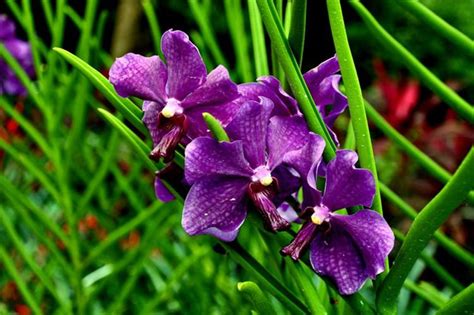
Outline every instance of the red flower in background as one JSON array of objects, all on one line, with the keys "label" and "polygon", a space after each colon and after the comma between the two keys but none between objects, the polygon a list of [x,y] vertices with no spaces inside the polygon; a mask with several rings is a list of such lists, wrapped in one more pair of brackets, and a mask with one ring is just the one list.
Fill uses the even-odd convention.
[{"label": "red flower in background", "polygon": [[377,78],[375,85],[381,92],[386,104],[386,112],[385,116],[388,121],[393,127],[398,129],[409,117],[418,102],[420,98],[420,88],[419,83],[416,79],[410,78],[394,79],[389,76],[382,61],[379,59],[374,59],[374,68]]}]

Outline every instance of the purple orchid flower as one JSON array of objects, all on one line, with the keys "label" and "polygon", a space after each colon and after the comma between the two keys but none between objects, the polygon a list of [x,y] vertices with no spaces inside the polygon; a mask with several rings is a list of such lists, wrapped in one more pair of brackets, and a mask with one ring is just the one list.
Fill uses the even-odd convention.
[{"label": "purple orchid flower", "polygon": [[[334,56],[304,74],[304,78],[316,103],[318,109],[330,131],[332,132],[332,128],[336,119],[348,107],[347,97],[340,92],[339,87],[341,76],[336,73],[340,70],[337,56]],[[275,105],[273,115],[290,115],[301,114],[298,108],[297,101],[283,90],[279,81],[274,76],[263,76],[257,79],[258,82],[239,84],[239,91],[242,96],[241,102],[249,99],[257,101],[259,97],[263,96],[269,98]],[[337,139],[333,132],[333,137],[336,141]]]},{"label": "purple orchid flower", "polygon": [[155,159],[164,158],[165,162],[172,159],[174,150],[180,142],[187,143],[191,140],[207,133],[207,128],[202,116],[202,112],[208,112],[217,118],[224,124],[228,123],[238,108],[237,104],[232,103],[239,95],[236,84],[232,82],[225,67],[219,66],[208,74],[204,63],[197,48],[189,39],[188,35],[181,31],[169,30],[163,34],[161,44],[163,54],[166,60],[166,66],[158,56],[146,57],[131,53],[116,59],[110,70],[110,81],[114,86],[118,94],[124,97],[133,96],[146,100],[143,104],[144,115],[143,120],[150,132],[154,145],[150,155]]},{"label": "purple orchid flower", "polygon": [[291,224],[278,214],[273,199],[280,193],[290,194],[295,191],[284,187],[287,183],[285,178],[286,171],[280,167],[286,154],[303,146],[309,133],[303,118],[299,116],[286,117],[280,116],[270,117],[274,106],[268,98],[261,98],[261,102],[249,101],[243,104],[240,110],[226,128],[228,134],[232,142],[219,142],[209,137],[201,137],[194,140],[186,147],[185,158],[185,179],[192,186],[185,200],[183,213],[182,224],[186,232],[191,235],[202,234],[210,234],[225,241],[233,241],[246,217],[248,203],[250,200],[263,217],[267,226],[274,231],[286,229]]},{"label": "purple orchid flower", "polygon": [[[15,33],[15,24],[5,15],[0,15],[0,41],[25,71],[29,77],[33,77],[35,73],[33,64],[33,60],[30,45],[26,42],[16,38]],[[0,60],[0,95],[4,94],[24,96],[26,95],[26,90],[14,73],[3,60]]]},{"label": "purple orchid flower", "polygon": [[303,75],[305,81],[314,99],[318,109],[322,116],[324,121],[331,130],[337,117],[344,112],[348,105],[347,97],[339,91],[339,83],[342,75],[336,74],[340,69],[337,57],[336,55],[331,58],[323,62],[316,67],[310,70]]},{"label": "purple orchid flower", "polygon": [[372,203],[375,192],[375,186],[374,179],[370,171],[353,167],[358,159],[356,152],[345,150],[337,151],[336,158],[328,163],[325,189],[323,195],[316,187],[316,180],[317,168],[321,160],[321,146],[318,139],[313,138],[298,152],[294,152],[294,156],[288,158],[293,160],[297,153],[313,152],[312,158],[313,164],[307,156],[301,159],[295,167],[301,174],[307,174],[307,183],[305,192],[305,215],[311,218],[305,222],[293,241],[289,245],[282,249],[282,254],[291,256],[293,260],[298,260],[303,250],[309,246],[310,250],[310,261],[314,270],[320,274],[330,277],[336,284],[340,293],[345,295],[352,294],[359,290],[368,277],[373,279],[384,270],[384,261],[394,246],[394,236],[389,226],[382,216],[370,209],[361,210],[351,215],[336,214],[335,210],[362,205],[368,208]]}]

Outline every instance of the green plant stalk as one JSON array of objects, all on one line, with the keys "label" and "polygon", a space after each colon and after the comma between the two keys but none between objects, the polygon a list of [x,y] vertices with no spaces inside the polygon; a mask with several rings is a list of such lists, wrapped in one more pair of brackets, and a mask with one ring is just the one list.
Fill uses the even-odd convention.
[{"label": "green plant stalk", "polygon": [[254,76],[252,72],[250,61],[250,57],[248,53],[248,40],[244,25],[243,11],[239,0],[224,0],[224,7],[227,20],[227,24],[229,29],[236,59],[237,69],[240,78],[245,82],[249,82],[254,80]]},{"label": "green plant stalk", "polygon": [[120,190],[127,198],[131,206],[139,212],[143,212],[146,206],[138,195],[134,192],[137,188],[132,185],[133,180],[136,180],[136,172],[133,173],[134,176],[127,176],[126,178],[117,165],[113,166],[111,171],[118,185],[117,190]]},{"label": "green plant stalk", "polygon": [[0,245],[0,258],[6,270],[10,275],[13,279],[19,290],[26,302],[31,308],[33,313],[39,315],[43,314],[39,305],[31,293],[27,285],[24,281],[16,268],[14,261],[10,257],[8,253],[4,249],[3,245]]},{"label": "green plant stalk", "polygon": [[[74,149],[77,144],[78,143],[86,125],[87,106],[84,106],[84,99],[78,96],[73,104],[72,115],[73,124],[67,140],[66,151],[66,164],[65,168],[68,169],[71,162]],[[84,22],[81,29],[81,33],[77,49],[77,55],[85,61],[86,63],[90,61],[91,49],[91,43],[92,31],[96,18],[97,4],[98,0],[87,0],[85,9]],[[90,95],[90,86],[85,77],[80,76],[76,82],[78,86],[77,94],[81,95]],[[55,124],[58,126],[61,124]]]},{"label": "green plant stalk", "polygon": [[292,91],[299,104],[300,108],[304,115],[308,124],[310,130],[322,136],[326,143],[325,152],[324,156],[326,160],[332,159],[335,155],[336,147],[315,104],[310,92],[305,82],[285,35],[282,25],[272,1],[270,0],[257,0],[257,2],[263,21],[271,40],[273,47],[278,59],[284,70]]},{"label": "green plant stalk", "polygon": [[53,197],[58,200],[62,198],[57,188],[53,183],[50,178],[41,168],[36,162],[31,159],[29,155],[24,153],[17,150],[10,144],[1,139],[0,140],[0,149],[4,150],[7,153],[15,160],[23,166],[32,176],[36,178]]},{"label": "green plant stalk", "polygon": [[149,150],[145,143],[142,141],[116,117],[107,111],[103,109],[99,108],[98,110],[99,114],[122,134],[126,137],[133,146],[138,149],[136,152],[145,164],[146,167],[153,172],[157,170],[157,168],[149,158],[148,155]]},{"label": "green plant stalk", "polygon": [[[281,18],[283,30],[284,30],[285,37],[288,41],[289,45],[290,44],[289,40],[289,36],[290,30],[292,23],[293,13],[292,15],[293,10],[293,6],[294,4],[292,0],[288,1],[287,2],[285,8],[283,17]],[[280,70],[279,76],[278,78],[280,82],[283,89],[284,90],[288,90],[288,81],[286,80],[286,76],[284,71],[282,68],[281,64],[279,62]],[[292,48],[291,45],[290,48]]]},{"label": "green plant stalk", "polygon": [[[93,262],[95,258],[101,255],[106,249],[140,225],[145,222],[155,214],[164,208],[164,204],[159,202],[155,202],[146,210],[141,212],[134,218],[115,230],[107,236],[107,238],[101,242],[97,246],[92,249],[86,259],[84,260],[83,265],[86,266]],[[174,204],[168,203],[166,205],[170,207],[169,211],[176,208]]]},{"label": "green plant stalk", "polygon": [[[122,259],[119,260],[112,264],[112,271],[111,275],[116,274],[127,269],[144,256],[149,257],[150,250],[158,243],[160,239],[163,239],[164,235],[168,230],[166,229],[161,229],[157,230],[154,224],[154,228],[150,228],[150,221],[153,225],[155,222],[150,220],[147,225],[146,229],[141,238],[141,242],[142,246],[138,246],[127,252]],[[89,293],[88,298],[93,300],[102,290],[108,283],[105,281],[96,284],[96,289]],[[160,226],[168,226],[174,217],[167,215],[164,220]]]},{"label": "green plant stalk", "polygon": [[[135,262],[129,273],[129,275],[113,304],[110,306],[106,314],[122,314],[125,310],[123,309],[123,305],[127,298],[133,291],[139,278],[142,274],[142,270],[144,267],[146,260],[150,258],[149,256],[145,255],[141,255]],[[194,254],[192,258],[182,264],[186,264],[186,268],[180,268],[180,274],[182,275],[187,269],[192,267],[197,260],[209,252],[205,251],[201,251],[201,252]],[[165,294],[160,294],[156,296],[161,298]],[[147,248],[148,253],[152,248]],[[157,299],[158,303],[161,299]],[[179,266],[175,269],[177,269],[181,266]]]},{"label": "green plant stalk", "polygon": [[225,142],[229,142],[230,140],[226,132],[218,120],[212,115],[208,113],[203,113],[203,118],[212,134],[215,139],[219,141]]},{"label": "green plant stalk", "polygon": [[258,12],[258,8],[255,0],[248,0],[248,5],[250,24],[253,50],[255,62],[255,67],[256,77],[258,77],[269,74],[269,69],[268,64],[266,47],[265,42],[265,37],[262,22],[260,16]]},{"label": "green plant stalk", "polygon": [[[22,192],[17,189],[7,178],[0,174],[0,182],[2,189],[2,193],[16,206],[22,205],[26,208],[37,217],[40,222],[53,233],[55,237],[62,241],[66,246],[69,244],[69,240],[63,231],[45,214],[43,210],[39,208],[33,203],[26,199],[22,196]],[[38,220],[34,222],[38,224]]]},{"label": "green plant stalk", "polygon": [[[81,251],[78,232],[77,219],[75,215],[70,188],[70,182],[68,177],[67,166],[59,163],[56,167],[57,180],[60,191],[60,198],[57,200],[58,204],[62,205],[65,218],[69,228],[70,234],[70,239],[69,246],[67,249],[71,258],[75,277],[71,279],[76,301],[76,310],[77,314],[81,315],[84,313],[83,294],[83,289],[81,279],[82,266],[81,263]],[[55,146],[56,156],[57,160],[61,161],[61,152],[59,147]]]},{"label": "green plant stalk", "polygon": [[416,294],[418,296],[422,298],[430,304],[437,309],[438,309],[444,305],[444,302],[439,300],[437,297],[431,295],[430,292],[425,291],[424,289],[411,280],[407,279],[406,279],[404,283],[404,287]]},{"label": "green plant stalk", "polygon": [[[461,291],[463,289],[463,285],[453,277],[451,275],[448,271],[431,256],[427,255],[426,253],[422,252],[420,256],[428,268],[429,268],[443,281],[457,292]],[[405,236],[400,230],[392,229],[396,238],[400,242],[405,241]]]},{"label": "green plant stalk", "polygon": [[318,291],[313,282],[313,270],[309,270],[310,275],[304,273],[309,269],[303,270],[304,266],[301,264],[293,264],[292,262],[292,266],[297,270],[291,276],[295,278],[301,291],[312,314],[324,315],[328,313],[326,309],[321,301],[321,296]]},{"label": "green plant stalk", "polygon": [[[66,9],[65,0],[58,0],[56,3],[56,12],[54,20],[51,31],[52,43],[52,47],[58,47],[62,46],[63,41],[65,21],[66,15]],[[47,60],[47,70],[45,76],[46,77],[45,84],[47,87],[51,87],[55,86],[55,82],[56,74],[60,71],[57,71],[58,67],[58,55],[48,47]],[[55,89],[46,89],[47,97],[50,98],[55,97]],[[48,132],[51,132],[55,126],[51,126]],[[56,115],[62,117],[62,115]]]},{"label": "green plant stalk", "polygon": [[244,295],[246,299],[250,301],[254,307],[255,311],[259,314],[275,314],[275,311],[267,298],[264,293],[256,283],[251,281],[241,282],[237,283],[237,287],[238,291]]},{"label": "green plant stalk", "polygon": [[[98,109],[99,114],[121,133],[129,142],[134,148],[137,155],[141,158],[145,165],[150,171],[155,172],[159,169],[162,169],[164,166],[162,162],[158,162],[157,166],[149,159],[148,154],[149,150],[145,143],[136,135],[129,129],[117,118],[108,112],[102,109]],[[182,196],[176,193],[173,187],[166,182],[164,180],[163,182],[170,192],[172,192],[178,200],[182,200]],[[175,161],[178,165],[182,167],[183,158],[175,151],[176,156]]]},{"label": "green plant stalk", "polygon": [[474,284],[471,283],[469,286],[459,293],[452,298],[435,314],[437,315],[442,315],[465,314],[470,314],[474,308]]},{"label": "green plant stalk", "polygon": [[[350,115],[352,124],[361,166],[371,171],[374,177],[376,188],[372,209],[383,215],[377,172],[368,125],[361,88],[359,82],[357,73],[350,48],[345,28],[341,5],[339,0],[327,0],[328,12],[330,24],[336,51],[346,89],[346,94],[348,98]],[[388,262],[386,261],[386,268],[384,274],[388,269]]]},{"label": "green plant stalk", "polygon": [[[373,123],[379,129],[401,149],[409,156],[413,159],[431,175],[443,183],[445,183],[449,181],[452,175],[422,151],[415,146],[415,145],[402,135],[385,120],[366,100],[365,105],[367,116]],[[467,197],[470,204],[474,204],[474,193],[472,190]]]},{"label": "green plant stalk", "polygon": [[[474,268],[474,256],[469,252],[460,246],[449,238],[438,229],[434,234],[434,238],[438,243],[442,247],[454,257],[464,264],[470,268]],[[417,211],[402,199],[388,187],[384,184],[380,182],[380,188],[383,196],[389,201],[400,209],[402,213],[411,219],[414,220],[418,215]]]},{"label": "green plant stalk", "polygon": [[377,297],[377,306],[379,311],[383,314],[393,314],[396,310],[397,297],[405,279],[422,250],[430,240],[434,233],[449,216],[451,212],[461,204],[473,186],[472,177],[472,173],[474,169],[474,148],[471,149],[467,156],[459,167],[453,177],[448,183],[424,208],[418,215],[414,221],[398,254],[390,271],[379,290]]},{"label": "green plant stalk", "polygon": [[154,49],[156,54],[160,56],[163,61],[164,58],[161,49],[161,39],[162,33],[159,24],[157,16],[155,12],[155,9],[152,1],[148,0],[143,0],[142,4],[144,12],[148,21],[153,41]]},{"label": "green plant stalk", "polygon": [[197,262],[197,261],[203,257],[208,253],[207,249],[203,250],[200,250],[194,253],[189,259],[185,260],[178,265],[174,270],[173,274],[167,279],[166,285],[163,291],[156,295],[145,304],[139,315],[145,315],[152,314],[154,308],[158,306],[161,302],[172,294],[172,289],[176,282],[179,282],[188,270],[194,266]]},{"label": "green plant stalk", "polygon": [[58,294],[54,286],[38,264],[34,261],[32,257],[26,250],[21,239],[15,230],[13,224],[4,210],[3,206],[0,206],[0,211],[1,223],[5,228],[6,233],[11,240],[22,257],[27,264],[36,275],[53,297],[56,301],[61,307],[62,311],[66,312],[66,314],[72,314],[71,308],[70,304],[62,300]]},{"label": "green plant stalk", "polygon": [[260,283],[264,284],[271,294],[277,298],[293,314],[309,314],[309,311],[305,305],[289,290],[275,278],[246,251],[237,243],[235,242],[230,243],[220,242],[221,245],[228,250],[232,258],[255,276]]},{"label": "green plant stalk", "polygon": [[397,0],[396,3],[412,14],[426,25],[432,28],[438,35],[442,36],[460,49],[470,57],[474,57],[474,43],[470,38],[441,18],[417,0]]},{"label": "green plant stalk", "polygon": [[94,23],[96,19],[96,15],[98,0],[87,0],[86,3],[85,13],[83,21],[83,25],[81,29],[81,33],[77,50],[77,55],[82,59],[87,62],[89,60],[90,50],[90,45],[91,35]]},{"label": "green plant stalk", "polygon": [[78,57],[71,53],[61,48],[53,48],[59,55],[76,68],[89,79],[92,84],[96,87],[127,120],[144,135],[149,134],[140,118],[143,112],[132,102],[128,99],[121,98],[115,91],[110,82],[100,73]]},{"label": "green plant stalk", "polygon": [[[283,70],[277,56],[276,50],[273,43],[271,43],[271,58],[272,74],[279,79],[280,82],[283,82],[284,76]],[[278,18],[281,22],[283,19],[283,0],[274,0],[276,8]]]},{"label": "green plant stalk", "polygon": [[299,67],[301,67],[303,59],[304,48],[305,38],[306,22],[307,10],[307,0],[293,0],[293,3],[291,15],[291,22],[288,37],[288,41],[298,63]]},{"label": "green plant stalk", "polygon": [[217,40],[210,23],[209,17],[205,11],[202,5],[196,0],[188,0],[189,7],[191,10],[205,42],[211,53],[216,63],[223,65],[228,69],[228,64],[217,42]]},{"label": "green plant stalk", "polygon": [[34,67],[37,76],[40,80],[42,78],[43,74],[41,67],[41,62],[40,55],[38,49],[39,45],[38,44],[38,39],[36,33],[36,28],[34,24],[33,14],[32,13],[31,4],[30,0],[22,0],[23,13],[22,18],[25,22],[25,26],[26,26],[25,30],[28,37],[28,41],[30,44]]},{"label": "green plant stalk", "polygon": [[102,159],[101,163],[94,175],[93,178],[88,181],[87,187],[79,200],[77,208],[78,213],[78,217],[83,217],[87,210],[87,206],[93,196],[97,191],[98,187],[103,183],[105,177],[108,173],[110,166],[114,164],[116,156],[117,149],[119,142],[119,137],[118,132],[114,131],[110,137],[108,142],[108,146]]},{"label": "green plant stalk", "polygon": [[421,81],[444,101],[463,118],[472,124],[474,124],[474,110],[472,106],[446,85],[403,46],[384,29],[364,6],[363,4],[358,1],[348,1],[358,13],[375,38],[383,45],[387,47],[391,51],[393,55],[396,55],[399,61],[405,63],[405,64],[413,74],[420,78]]},{"label": "green plant stalk", "polygon": [[50,1],[46,0],[41,0],[41,2],[45,16],[48,27],[51,32],[52,32],[53,28],[53,23],[54,25],[53,18],[54,20],[53,16],[52,9]]},{"label": "green plant stalk", "polygon": [[25,116],[18,112],[4,97],[0,97],[0,107],[18,123],[21,127],[31,138],[39,147],[47,157],[51,160],[53,159],[53,155],[52,150],[49,144],[45,138],[41,134],[25,117]]},{"label": "green plant stalk", "polygon": [[344,142],[343,147],[344,149],[355,150],[356,146],[356,142],[355,138],[354,131],[352,123],[352,119],[348,124],[347,129],[346,138]]},{"label": "green plant stalk", "polygon": [[[66,6],[64,10],[64,14],[71,20],[78,29],[81,29],[83,24],[83,20],[81,16],[71,7],[70,6]],[[54,45],[54,47],[57,47],[61,45],[59,45]]]},{"label": "green plant stalk", "polygon": [[[16,209],[16,213],[20,216],[22,220],[38,238],[48,248],[67,274],[71,277],[73,276],[68,263],[64,257],[59,251],[56,244],[48,237],[44,231],[40,229],[38,223],[25,209],[25,208],[32,212],[42,212],[41,210],[37,209],[35,205],[26,201],[22,196],[3,175],[0,175],[0,183],[3,189],[2,192],[4,193],[5,197],[9,199],[12,207]],[[50,225],[50,226],[54,227],[54,231],[50,229],[54,234],[57,230],[62,234],[64,234],[52,220],[48,218],[43,214],[38,217],[41,219],[48,219],[46,226]],[[63,241],[64,245],[68,243]]]},{"label": "green plant stalk", "polygon": [[27,28],[25,26],[25,21],[22,19],[20,18],[23,16],[22,11],[19,6],[19,4],[17,0],[6,0],[6,4],[7,4],[10,10],[14,16],[23,28]]}]

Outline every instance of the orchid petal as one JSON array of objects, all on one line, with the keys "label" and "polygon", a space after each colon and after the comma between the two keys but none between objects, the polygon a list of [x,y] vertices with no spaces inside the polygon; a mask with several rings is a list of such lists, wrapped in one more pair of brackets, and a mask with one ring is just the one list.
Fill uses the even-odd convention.
[{"label": "orchid petal", "polygon": [[227,103],[235,99],[239,96],[237,89],[237,85],[230,79],[228,71],[224,66],[220,65],[209,73],[205,82],[195,90],[188,95],[182,102],[181,105],[187,110],[196,106],[219,106]]},{"label": "orchid petal", "polygon": [[235,239],[241,226],[246,218],[246,200],[245,196],[248,184],[246,179],[236,177],[232,178],[226,177],[212,177],[197,182],[192,186],[185,200],[182,221],[182,225],[185,231],[190,235],[209,234],[225,241],[231,241]]},{"label": "orchid petal", "polygon": [[4,14],[0,14],[0,40],[4,40],[9,39],[15,36],[15,26],[14,22],[5,15]]},{"label": "orchid petal", "polygon": [[123,97],[134,96],[145,100],[154,101],[162,103],[167,99],[165,88],[168,76],[166,67],[158,56],[146,57],[132,53],[128,53],[122,57],[116,59],[111,68],[109,74],[109,80],[114,86],[118,94]]},{"label": "orchid petal", "polygon": [[267,132],[267,127],[273,107],[273,105],[269,99],[261,98],[261,104],[254,101],[249,101],[243,104],[241,108],[237,113],[233,120],[229,123],[226,129],[230,139],[242,140],[244,148],[244,153],[252,169],[265,164],[265,140]]},{"label": "orchid petal", "polygon": [[344,208],[362,205],[368,207],[371,205],[375,194],[375,184],[373,175],[370,171],[363,169],[356,169],[354,166],[358,159],[357,155],[354,151],[346,150],[338,150],[335,158],[328,163],[327,168],[326,185],[323,197],[322,203],[333,211]]},{"label": "orchid petal", "polygon": [[309,131],[303,117],[299,116],[286,117],[280,116],[271,117],[270,123],[268,126],[268,130],[266,142],[267,142],[268,159],[267,163],[270,169],[273,169],[283,162],[285,154],[286,154],[294,150],[298,150],[306,143]]},{"label": "orchid petal", "polygon": [[385,269],[384,262],[394,245],[394,235],[390,227],[381,215],[372,210],[362,210],[352,215],[344,215],[332,214],[331,219],[332,226],[337,225],[348,233],[362,255],[366,266],[366,274],[373,279]]},{"label": "orchid petal", "polygon": [[173,194],[167,188],[159,177],[156,177],[154,183],[156,198],[163,202],[169,202],[175,200],[175,198]]},{"label": "orchid petal", "polygon": [[219,142],[209,137],[199,137],[187,145],[185,152],[185,175],[186,181],[190,184],[207,177],[219,175],[246,177],[248,182],[250,181],[249,177],[253,174],[252,170],[249,165],[244,156],[243,145],[241,141],[227,142]]},{"label": "orchid petal", "polygon": [[181,31],[169,30],[162,35],[161,47],[167,63],[168,71],[167,93],[169,97],[175,98],[182,101],[187,95],[196,89],[205,82],[207,71],[201,56],[197,48],[189,39],[188,35]]},{"label": "orchid petal", "polygon": [[333,74],[337,73],[340,69],[337,57],[336,55],[319,64],[317,67],[310,70],[303,75],[304,79],[310,90],[313,88],[318,88],[319,84],[323,81],[323,79]]},{"label": "orchid petal", "polygon": [[329,231],[325,232],[320,231],[316,235],[311,244],[310,251],[310,261],[314,270],[320,274],[330,277],[336,284],[340,293],[344,295],[353,294],[359,290],[367,279],[365,263],[351,237],[347,232],[335,225],[331,227]]}]

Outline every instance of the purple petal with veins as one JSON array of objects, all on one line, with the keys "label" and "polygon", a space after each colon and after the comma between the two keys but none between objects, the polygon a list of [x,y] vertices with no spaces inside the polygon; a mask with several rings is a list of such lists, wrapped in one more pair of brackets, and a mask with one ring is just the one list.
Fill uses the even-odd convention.
[{"label": "purple petal with veins", "polygon": [[230,241],[234,240],[238,233],[239,228],[244,222],[246,215],[246,200],[245,195],[248,184],[248,179],[237,177],[212,177],[197,182],[192,186],[185,200],[183,212],[182,223],[184,229],[189,235],[205,234],[209,234],[219,238],[225,241]]},{"label": "purple petal with veins", "polygon": [[346,295],[352,294],[358,291],[367,279],[366,266],[362,256],[359,254],[358,250],[349,234],[336,226],[331,226],[330,231],[326,233],[316,233],[316,236],[311,243],[310,252],[310,261],[314,270],[320,274],[330,277],[336,284],[340,293]]},{"label": "purple petal with veins", "polygon": [[361,205],[368,207],[371,206],[375,193],[375,184],[373,176],[370,171],[363,169],[356,169],[355,164],[359,158],[355,152],[348,150],[338,150],[336,153],[336,158],[330,161],[327,166],[326,185],[323,197],[322,203],[327,206],[330,210],[334,210]]},{"label": "purple petal with veins", "polygon": [[168,81],[166,86],[166,90],[169,97],[172,97],[182,101],[186,96],[195,90],[205,82],[207,71],[201,56],[197,48],[189,39],[185,32],[169,30],[162,35],[161,45],[164,56],[166,60],[168,71]]},{"label": "purple petal with veins", "polygon": [[243,143],[245,155],[250,164],[251,168],[255,168],[265,164],[265,139],[266,137],[268,124],[273,107],[271,101],[265,98],[262,98],[260,103],[253,101],[249,101],[243,104],[241,108],[232,121],[226,126],[226,131],[231,140],[241,140]]},{"label": "purple petal with veins", "polygon": [[185,178],[188,184],[193,184],[199,180],[207,177],[218,176],[239,176],[249,179],[253,172],[244,156],[242,141],[235,141],[231,143],[227,142],[219,142],[214,139],[207,137],[200,137],[191,142],[186,148],[185,153]]}]

